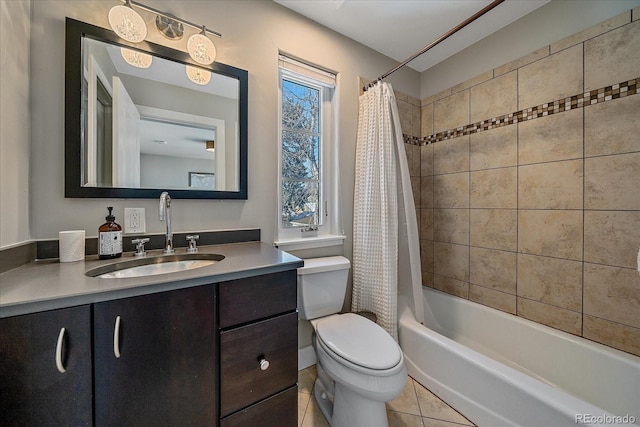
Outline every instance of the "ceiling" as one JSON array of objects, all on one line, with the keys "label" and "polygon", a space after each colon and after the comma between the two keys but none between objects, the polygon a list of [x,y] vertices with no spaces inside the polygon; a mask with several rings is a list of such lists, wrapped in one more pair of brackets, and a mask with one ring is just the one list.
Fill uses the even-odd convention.
[{"label": "ceiling", "polygon": [[[273,0],[278,3],[400,62],[405,60],[490,3],[490,0]],[[508,0],[408,64],[408,66],[420,72],[424,71],[538,8],[551,0]]]}]

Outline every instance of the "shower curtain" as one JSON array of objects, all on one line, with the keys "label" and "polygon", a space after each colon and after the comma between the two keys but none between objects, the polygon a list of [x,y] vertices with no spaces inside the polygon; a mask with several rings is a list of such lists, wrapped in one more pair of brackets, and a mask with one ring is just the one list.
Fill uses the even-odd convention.
[{"label": "shower curtain", "polygon": [[418,235],[415,207],[397,106],[392,86],[380,81],[360,97],[355,173],[352,311],[369,311],[376,314],[378,323],[397,341],[397,304],[398,292],[407,296],[418,320],[422,322],[423,312]]}]

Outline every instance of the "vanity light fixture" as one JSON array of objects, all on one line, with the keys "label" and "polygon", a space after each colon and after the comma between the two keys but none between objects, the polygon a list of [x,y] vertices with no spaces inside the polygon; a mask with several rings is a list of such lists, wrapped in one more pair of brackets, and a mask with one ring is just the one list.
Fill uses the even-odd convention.
[{"label": "vanity light fixture", "polygon": [[210,71],[194,66],[190,65],[186,65],[186,73],[189,79],[194,83],[200,85],[207,85],[210,81],[212,76]]},{"label": "vanity light fixture", "polygon": [[122,47],[120,50],[123,58],[127,63],[138,68],[146,69],[150,67],[152,63],[153,57],[149,54],[130,49],[124,48]]},{"label": "vanity light fixture", "polygon": [[166,38],[170,40],[174,41],[182,39],[184,32],[184,28],[183,24],[176,20],[167,16],[157,15],[155,20],[158,31]]},{"label": "vanity light fixture", "polygon": [[215,152],[215,141],[213,140],[207,140],[206,143],[206,150],[210,152]]},{"label": "vanity light fixture", "polygon": [[115,33],[123,39],[133,43],[138,43],[144,40],[147,34],[147,28],[145,22],[141,16],[132,8],[130,0],[126,0],[124,5],[117,5],[111,8],[108,15],[109,24]]},{"label": "vanity light fixture", "polygon": [[193,60],[202,65],[209,65],[214,62],[216,55],[216,48],[209,36],[223,37],[220,33],[206,29],[204,25],[199,25],[163,12],[156,9],[131,0],[120,0],[126,4],[113,6],[109,12],[109,22],[114,32],[123,39],[133,43],[143,42],[147,34],[147,29],[144,19],[132,8],[135,7],[156,14],[156,27],[161,34],[171,40],[180,40],[184,33],[184,25],[200,30],[200,32],[192,35],[187,42],[187,50]]},{"label": "vanity light fixture", "polygon": [[188,40],[187,45],[187,51],[193,60],[203,65],[208,65],[214,62],[216,54],[216,49],[213,43],[206,35],[206,30],[203,25],[200,33],[192,35]]}]

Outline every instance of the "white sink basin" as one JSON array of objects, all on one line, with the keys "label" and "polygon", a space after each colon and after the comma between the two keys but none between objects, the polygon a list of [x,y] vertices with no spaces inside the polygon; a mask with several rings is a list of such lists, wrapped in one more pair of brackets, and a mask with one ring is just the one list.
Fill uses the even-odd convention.
[{"label": "white sink basin", "polygon": [[181,254],[179,255],[168,255],[155,257],[134,259],[115,263],[95,268],[86,272],[86,276],[104,278],[130,278],[172,273],[190,270],[204,267],[212,265],[224,259],[224,255],[214,254]]}]

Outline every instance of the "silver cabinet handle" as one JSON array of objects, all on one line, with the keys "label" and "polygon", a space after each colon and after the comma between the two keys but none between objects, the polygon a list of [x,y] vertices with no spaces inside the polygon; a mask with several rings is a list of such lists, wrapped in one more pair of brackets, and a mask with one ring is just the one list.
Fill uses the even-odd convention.
[{"label": "silver cabinet handle", "polygon": [[263,357],[259,359],[260,370],[265,371],[269,368],[270,364],[270,362],[265,358]]},{"label": "silver cabinet handle", "polygon": [[120,316],[117,316],[115,320],[114,334],[113,338],[113,342],[114,354],[116,358],[120,358],[120,345],[119,341],[120,333],[120,326],[121,320]]},{"label": "silver cabinet handle", "polygon": [[61,329],[57,340],[55,356],[56,367],[60,373],[65,373],[66,369],[63,363],[62,358],[62,348],[64,344],[64,339],[66,330],[63,326]]}]

